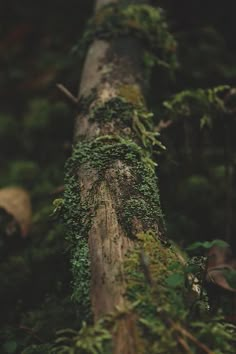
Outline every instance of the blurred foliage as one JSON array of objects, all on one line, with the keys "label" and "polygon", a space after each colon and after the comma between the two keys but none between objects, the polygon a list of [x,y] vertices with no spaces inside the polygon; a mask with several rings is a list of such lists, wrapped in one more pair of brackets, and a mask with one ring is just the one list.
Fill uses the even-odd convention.
[{"label": "blurred foliage", "polygon": [[[235,162],[235,145],[233,134],[235,127],[235,90],[229,86],[224,85],[206,89],[197,89],[181,91],[164,102],[164,109],[162,113],[171,123],[166,132],[164,143],[169,148],[165,157],[164,167],[160,172],[162,177],[172,179],[173,190],[169,189],[167,197],[162,199],[164,203],[170,203],[167,208],[170,227],[171,237],[182,240],[187,243],[197,239],[218,238],[226,238],[234,247],[235,243],[233,236],[236,225],[231,216],[235,205],[235,193],[234,186],[235,174],[234,170]],[[175,179],[171,178],[176,171]],[[175,192],[175,198],[170,194]],[[164,187],[169,184],[164,183]]]},{"label": "blurred foliage", "polygon": [[[47,353],[50,349],[50,344],[55,336],[56,331],[67,326],[78,326],[78,321],[71,298],[71,276],[64,228],[53,215],[53,200],[61,195],[63,189],[64,163],[70,153],[73,130],[73,107],[67,104],[55,86],[58,81],[65,81],[73,89],[77,87],[81,68],[77,67],[76,58],[71,55],[71,48],[82,30],[88,15],[91,11],[92,2],[88,3],[72,1],[69,6],[62,1],[57,2],[55,15],[55,3],[44,2],[35,5],[26,0],[19,5],[14,1],[0,3],[1,22],[0,29],[0,53],[1,57],[0,96],[1,107],[0,120],[0,188],[11,185],[22,186],[30,192],[33,206],[33,216],[31,230],[27,238],[23,240],[18,234],[18,240],[0,243],[0,297],[1,303],[0,336],[0,352],[4,354],[29,353]],[[80,9],[79,15],[72,10],[75,6]],[[70,27],[66,24],[70,16]]]}]

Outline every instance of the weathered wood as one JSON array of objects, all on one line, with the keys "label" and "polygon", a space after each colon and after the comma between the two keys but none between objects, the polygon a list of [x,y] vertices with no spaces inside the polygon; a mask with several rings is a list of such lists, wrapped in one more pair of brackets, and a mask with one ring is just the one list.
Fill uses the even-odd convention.
[{"label": "weathered wood", "polygon": [[[79,90],[79,99],[89,97],[95,88],[96,92],[96,97],[91,104],[91,108],[99,102],[103,103],[118,95],[119,90],[122,85],[129,85],[135,88],[142,96],[144,93],[143,70],[141,52],[142,54],[142,47],[137,39],[124,38],[109,42],[102,40],[95,40],[89,48],[85,62]],[[75,140],[77,140],[81,137],[86,137],[86,139],[100,135],[107,134],[107,131],[98,126],[98,123],[92,123],[88,121],[88,117],[82,113],[76,118],[75,129]]]},{"label": "weathered wood", "polygon": [[[93,196],[96,207],[88,237],[91,266],[91,301],[95,320],[114,310],[116,306],[123,306],[126,301],[124,295],[126,286],[123,266],[127,252],[134,247],[134,242],[125,232],[121,225],[117,213],[117,207],[125,197],[127,190],[133,191],[136,178],[132,174],[129,166],[118,160],[111,165],[106,171],[102,181],[100,181],[96,171],[86,164],[77,169],[81,193],[81,202],[85,201],[93,186],[97,185]],[[119,38],[110,41],[96,40],[92,43],[88,51],[83,70],[78,97],[80,99],[88,97],[96,89],[96,95],[91,104],[88,114],[80,113],[76,119],[75,132],[75,141],[82,139],[84,141],[106,134],[117,134],[115,124],[102,125],[97,122],[92,122],[88,119],[91,109],[99,103],[103,103],[119,95],[120,86],[132,86],[143,98],[145,90],[142,61],[142,46],[136,38],[126,38]],[[120,321],[114,336],[114,354],[137,354],[136,339],[136,329],[135,318],[130,315]],[[143,230],[142,221],[134,219],[131,226],[135,235],[135,233]],[[116,2],[111,0],[97,0],[96,5],[96,11],[104,5]],[[158,231],[158,221],[156,221],[156,228]]]}]

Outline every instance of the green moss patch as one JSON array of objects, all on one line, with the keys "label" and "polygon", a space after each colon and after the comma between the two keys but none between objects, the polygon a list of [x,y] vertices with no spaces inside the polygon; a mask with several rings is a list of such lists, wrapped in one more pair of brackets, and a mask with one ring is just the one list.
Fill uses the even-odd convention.
[{"label": "green moss patch", "polygon": [[87,47],[96,38],[109,40],[110,39],[122,36],[134,36],[142,41],[147,51],[153,53],[159,62],[165,63],[167,66],[172,68],[176,67],[176,43],[172,35],[170,34],[164,13],[161,8],[157,8],[147,5],[126,5],[121,3],[120,5],[114,4],[102,7],[95,15],[93,19],[89,22],[87,30],[79,44],[74,49],[81,52],[85,51]]},{"label": "green moss patch", "polygon": [[[146,230],[157,224],[162,225],[163,229],[155,230],[159,237],[164,229],[163,217],[160,206],[156,176],[152,168],[145,163],[145,159],[139,146],[130,140],[126,140],[119,137],[109,136],[104,136],[89,142],[79,143],[74,147],[74,151],[72,156],[67,163],[66,186],[64,204],[64,219],[68,233],[68,237],[71,242],[72,252],[72,268],[74,276],[74,298],[79,305],[88,315],[90,304],[89,296],[90,272],[90,266],[87,239],[88,235],[96,209],[94,202],[94,193],[96,193],[96,185],[92,186],[85,200],[81,198],[81,191],[79,185],[78,175],[80,166],[89,170],[95,169],[98,176],[97,180],[95,184],[107,179],[106,174],[107,169],[114,168],[116,162],[120,161],[129,167],[132,176],[132,182],[122,181],[120,182],[126,184],[126,189],[121,193],[117,207],[117,214],[120,222],[128,236],[134,237],[132,225],[135,219],[140,220]],[[109,184],[111,189],[112,192],[112,185]]]}]

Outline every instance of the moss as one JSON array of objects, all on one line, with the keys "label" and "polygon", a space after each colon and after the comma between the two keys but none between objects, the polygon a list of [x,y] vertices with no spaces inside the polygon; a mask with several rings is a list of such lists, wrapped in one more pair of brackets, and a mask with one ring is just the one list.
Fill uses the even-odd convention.
[{"label": "moss", "polygon": [[136,106],[143,106],[144,104],[144,99],[139,87],[135,85],[123,84],[125,85],[121,85],[118,90],[118,95],[124,98],[126,101],[131,103]]},{"label": "moss", "polygon": [[98,122],[101,125],[108,122],[112,122],[112,121],[117,125],[123,124],[125,126],[131,126],[132,117],[134,106],[125,99],[121,97],[116,97],[112,98],[106,102],[98,105],[93,108],[90,115],[89,119],[93,122],[94,121]]},{"label": "moss", "polygon": [[[123,184],[119,198],[117,196],[116,211],[120,223],[126,233],[130,237],[136,237],[136,221],[140,222],[144,230],[153,229],[157,237],[161,237],[165,229],[160,204],[156,177],[154,171],[154,164],[150,157],[154,145],[162,146],[157,137],[157,133],[152,131],[152,115],[145,109],[143,96],[138,87],[131,85],[123,85],[118,88],[118,96],[94,107],[89,113],[90,122],[95,122],[102,128],[110,124],[115,125],[113,130],[120,136],[112,135],[102,136],[92,141],[79,143],[74,147],[72,156],[69,160],[66,167],[64,206],[64,218],[71,246],[71,260],[74,279],[74,287],[73,298],[77,302],[80,312],[85,313],[85,318],[90,319],[91,315],[91,306],[89,297],[90,289],[90,264],[88,246],[88,235],[96,209],[94,202],[94,197],[97,184],[104,180],[108,183],[112,193],[116,194],[114,187],[106,174],[107,169],[115,169],[116,162],[120,161],[129,168],[133,180],[128,182],[116,171],[116,177],[121,179]],[[169,56],[174,56],[175,46],[173,38],[169,33],[161,10],[146,6],[118,6],[114,4],[99,10],[90,24],[83,40],[84,45],[90,44],[94,38],[109,39],[119,36],[134,34],[153,52],[163,60],[169,60]],[[87,171],[95,170],[97,174],[97,180],[87,195],[85,199],[82,199],[78,176],[78,171],[83,166]],[[94,99],[92,94],[88,99],[82,99],[80,109],[87,112]],[[134,142],[127,139],[127,135],[145,148],[145,152]]]},{"label": "moss", "polygon": [[[89,142],[80,143],[75,146],[73,154],[67,164],[66,170],[67,170],[65,182],[66,186],[64,201],[64,218],[68,233],[68,237],[72,246],[72,267],[74,279],[74,298],[79,305],[80,311],[85,311],[88,317],[90,305],[89,296],[90,272],[90,266],[87,239],[96,207],[94,203],[95,184],[105,179],[105,173],[107,169],[113,168],[116,161],[121,161],[129,167],[134,180],[131,185],[127,185],[127,181],[121,182],[126,184],[126,190],[120,196],[120,202],[117,206],[117,214],[122,225],[128,236],[136,236],[133,233],[132,223],[137,217],[146,230],[158,224],[163,226],[163,217],[160,206],[157,182],[154,171],[142,161],[142,149],[132,141],[112,136],[104,136]],[[77,177],[80,166],[86,166],[86,170],[95,169],[98,175],[98,179],[92,187],[85,200],[81,200],[79,182]],[[158,230],[159,237],[163,230]],[[112,191],[111,183],[110,187]]]},{"label": "moss", "polygon": [[[163,216],[161,211],[156,177],[154,171],[154,164],[150,157],[154,145],[161,146],[156,133],[152,131],[152,115],[144,108],[144,100],[140,91],[136,86],[128,85],[122,85],[119,89],[119,96],[106,102],[93,107],[89,115],[90,122],[96,122],[102,129],[107,124],[114,124],[114,130],[120,136],[112,135],[101,136],[93,141],[80,142],[74,147],[72,156],[69,160],[66,167],[64,206],[64,219],[68,233],[68,238],[71,243],[71,260],[74,279],[74,287],[73,298],[77,302],[79,312],[84,314],[84,318],[91,319],[91,306],[89,297],[90,289],[90,264],[88,246],[88,234],[91,227],[96,209],[94,202],[96,187],[102,181],[106,182],[117,200],[116,211],[121,225],[128,236],[136,237],[136,221],[140,222],[145,230],[152,228],[157,237],[161,237],[164,230]],[[112,39],[116,37],[134,35],[142,41],[147,50],[151,51],[163,61],[174,61],[175,53],[175,43],[168,31],[162,11],[145,5],[118,6],[114,4],[98,11],[90,23],[81,44],[86,47],[96,38],[105,39]],[[85,197],[81,197],[81,188],[78,175],[80,168],[90,171],[95,170],[97,174],[97,179]],[[111,181],[106,173],[107,169],[114,169],[117,178],[121,178],[118,185],[122,184],[121,193],[118,197]],[[116,168],[116,161],[121,161],[129,170],[132,177],[130,181],[126,181]],[[148,152],[144,152],[140,146],[131,140],[127,139],[127,134],[145,147]],[[84,112],[90,106],[90,100],[82,103],[81,108]],[[128,127],[129,133],[124,133]]]},{"label": "moss", "polygon": [[[233,338],[235,329],[219,321],[219,317],[213,317],[209,314],[206,306],[204,306],[204,311],[195,318],[191,306],[189,306],[190,297],[193,296],[192,289],[187,280],[187,275],[190,270],[182,262],[178,251],[174,245],[170,247],[163,247],[162,243],[156,239],[154,234],[150,232],[137,234],[139,240],[134,251],[129,254],[125,266],[128,286],[127,287],[127,296],[131,304],[135,304],[134,310],[137,317],[137,322],[140,330],[139,334],[143,340],[143,349],[142,353],[174,353],[178,354],[184,350],[187,346],[194,352],[201,351],[201,344],[205,345],[209,352],[230,353],[234,353],[234,344]],[[198,299],[200,307],[204,300]]]},{"label": "moss", "polygon": [[233,326],[222,322],[222,317],[213,317],[206,312],[195,320],[188,305],[188,297],[191,290],[185,277],[189,270],[184,266],[174,245],[165,248],[152,232],[137,234],[136,248],[127,255],[125,266],[125,270],[127,285],[126,295],[130,304],[118,308],[112,313],[106,315],[89,328],[85,323],[80,331],[66,330],[61,332],[58,341],[56,352],[60,352],[60,349],[65,348],[67,353],[71,352],[78,347],[92,353],[99,353],[102,349],[102,353],[112,353],[111,347],[105,345],[109,343],[110,336],[109,332],[113,331],[119,325],[119,321],[127,316],[133,316],[136,321],[135,339],[140,354],[150,353],[155,354],[172,353],[177,354],[181,353],[187,348],[191,348],[191,352],[200,352],[205,345],[205,352],[226,353],[234,353],[234,336],[235,330]]},{"label": "moss", "polygon": [[122,3],[118,5],[114,4],[102,7],[95,15],[95,16],[89,23],[83,38],[77,47],[81,53],[95,38],[106,39],[110,39],[122,36],[132,35],[140,39],[143,43],[147,51],[152,52],[159,61],[166,64],[172,68],[176,67],[176,43],[173,37],[169,32],[164,13],[162,9],[153,7],[148,5],[127,5]]},{"label": "moss", "polygon": [[[154,146],[160,149],[165,149],[159,139],[159,133],[154,131],[153,122],[152,123],[153,114],[146,109],[144,103],[139,100],[139,96],[137,97],[134,95],[133,100],[135,96],[138,103],[133,103],[126,98],[119,96],[112,98],[104,103],[98,105],[94,107],[89,117],[92,122],[97,122],[101,128],[107,123],[113,123],[117,132],[125,138],[129,135],[129,137],[133,138],[145,147],[148,152],[152,154]],[[136,93],[133,90],[132,95]]]},{"label": "moss", "polygon": [[80,317],[89,321],[92,315],[91,310],[90,297],[89,293],[90,287],[90,266],[88,245],[86,237],[91,223],[90,217],[88,217],[88,205],[81,202],[80,195],[80,190],[75,175],[75,170],[73,164],[73,157],[67,162],[67,171],[65,179],[64,208],[64,220],[67,230],[67,237],[71,243],[71,263],[74,282],[73,280],[73,300],[78,304]]},{"label": "moss", "polygon": [[[150,292],[158,290],[156,289],[151,289],[145,271],[145,262],[147,267],[150,267],[150,277],[154,287],[158,284],[161,290],[157,300],[165,309],[172,305],[171,301],[166,302],[163,296],[165,296],[166,278],[174,271],[178,272],[180,266],[178,257],[173,246],[169,247],[164,247],[162,242],[158,240],[153,232],[150,231],[137,234],[138,242],[135,249],[127,258],[125,268],[127,276],[127,280],[128,286],[127,291],[127,295],[130,300],[136,302],[141,294],[146,291]],[[140,304],[141,313],[149,304],[144,302]],[[173,316],[177,316],[179,309],[176,307],[176,311],[172,313]],[[172,270],[171,267],[172,264],[176,265]],[[138,280],[138,285],[135,280],[136,276]],[[139,258],[142,251],[143,255]],[[148,258],[145,261],[144,257]]]}]

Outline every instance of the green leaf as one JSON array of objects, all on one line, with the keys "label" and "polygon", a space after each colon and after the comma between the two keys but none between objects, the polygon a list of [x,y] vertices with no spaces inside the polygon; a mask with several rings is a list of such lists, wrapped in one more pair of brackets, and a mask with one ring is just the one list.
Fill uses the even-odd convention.
[{"label": "green leaf", "polygon": [[200,248],[207,249],[205,250],[212,248],[210,247],[216,246],[224,248],[229,247],[229,244],[226,242],[222,240],[212,240],[214,241],[197,242],[194,243],[190,245],[190,246],[185,249],[188,251],[199,250]]},{"label": "green leaf", "polygon": [[179,261],[171,263],[168,267],[168,270],[173,271],[175,270],[175,272],[178,268],[178,270],[182,268],[182,266],[180,262]]},{"label": "green leaf", "polygon": [[175,288],[179,286],[182,286],[184,282],[184,275],[180,273],[174,273],[176,274],[172,274],[166,278],[166,284],[170,287]]}]

